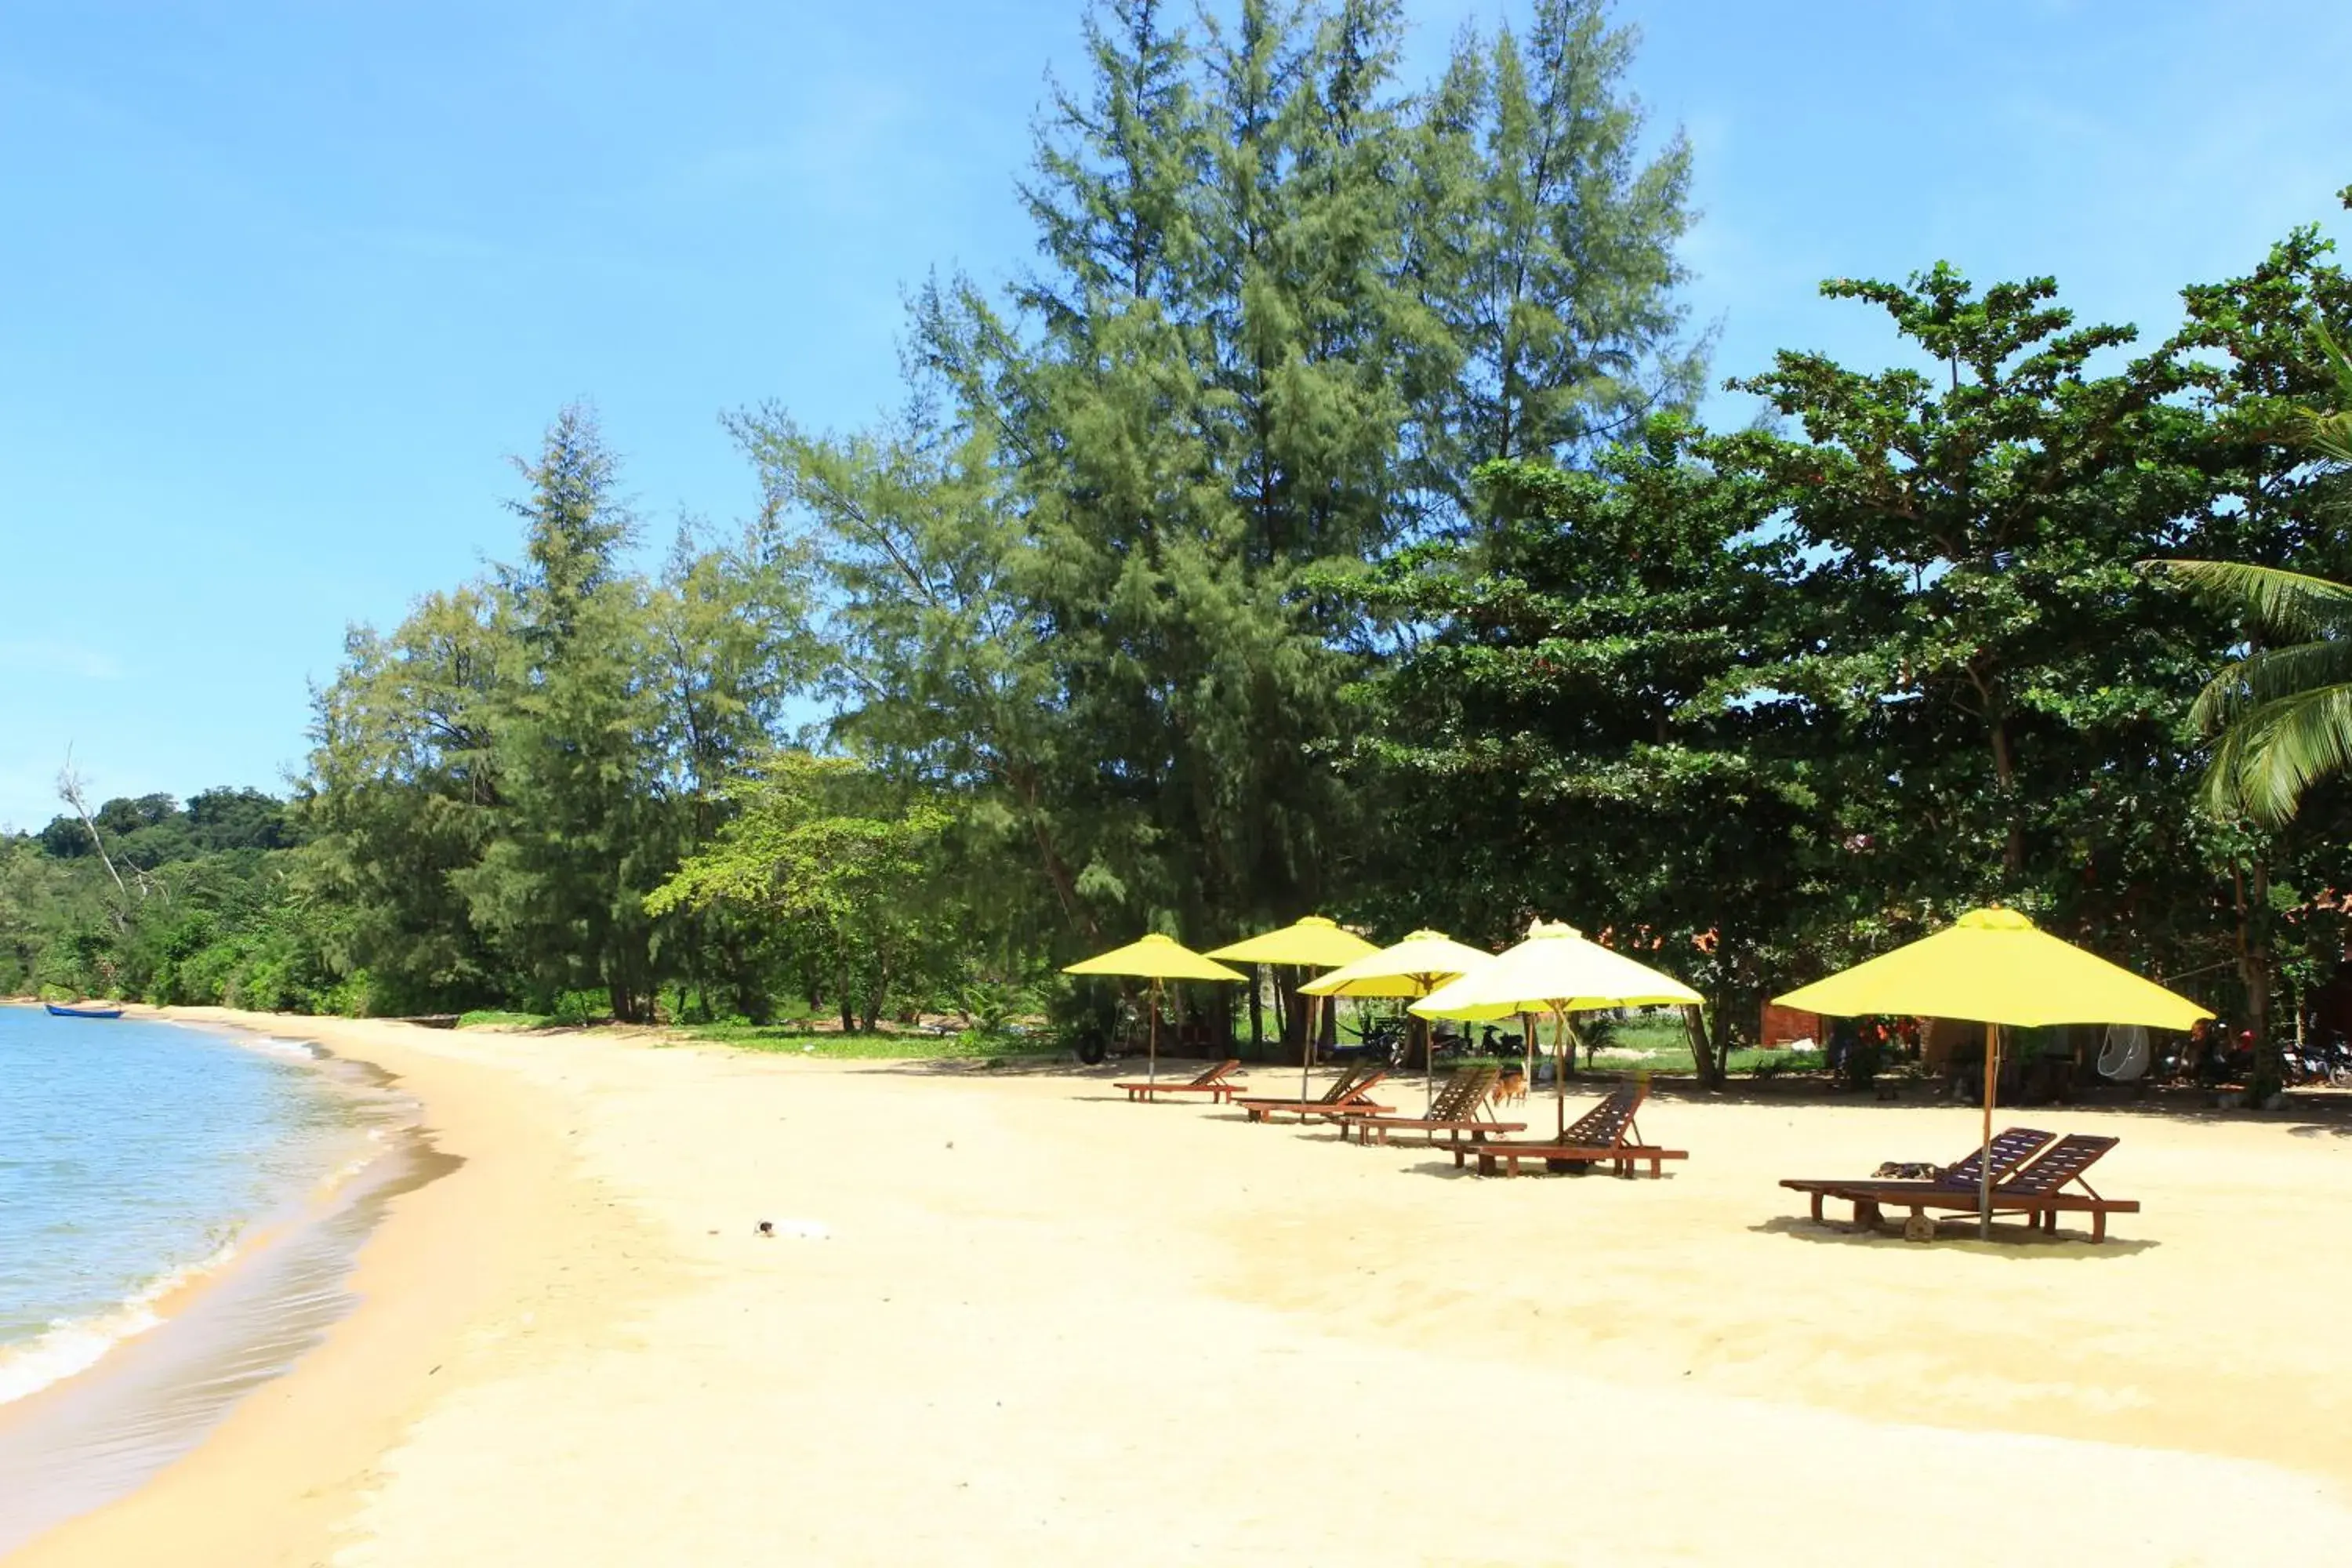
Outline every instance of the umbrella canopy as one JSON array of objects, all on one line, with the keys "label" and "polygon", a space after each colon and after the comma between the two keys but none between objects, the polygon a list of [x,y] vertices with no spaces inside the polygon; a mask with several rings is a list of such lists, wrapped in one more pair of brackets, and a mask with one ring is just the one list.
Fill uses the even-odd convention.
[{"label": "umbrella canopy", "polygon": [[[1456,942],[1441,932],[1425,929],[1412,932],[1402,942],[1357,959],[1302,985],[1303,993],[1328,997],[1346,996],[1419,998],[1456,978],[1492,962],[1492,954]],[[1425,1089],[1427,1101],[1433,1108],[1435,1065],[1433,1049],[1428,1055]]]},{"label": "umbrella canopy", "polygon": [[1164,934],[1151,933],[1130,944],[1064,967],[1064,973],[1083,975],[1138,977],[1150,980],[1153,996],[1149,1032],[1149,1079],[1156,1084],[1156,1040],[1159,1012],[1158,995],[1165,980],[1244,981],[1245,976],[1187,948]]},{"label": "umbrella canopy", "polygon": [[2068,1024],[2132,1024],[2184,1030],[2211,1012],[2097,956],[2041,931],[2021,913],[1998,908],[1969,911],[1951,927],[1775,999],[1784,1006],[1832,1016],[1885,1015],[1935,1016],[2024,1027]]},{"label": "umbrella canopy", "polygon": [[[1213,950],[1210,956],[1239,962],[1298,965],[1306,968],[1328,969],[1376,952],[1376,945],[1322,916],[1307,916],[1286,927]],[[1315,1020],[1311,1005],[1306,1008],[1302,1059],[1301,1100],[1308,1097],[1307,1074],[1315,1054]]]},{"label": "umbrella canopy", "polygon": [[2040,931],[2023,914],[1991,907],[1964,913],[1951,927],[1775,999],[1782,1005],[1833,1016],[1884,1014],[1936,1016],[1982,1022],[1987,1025],[1980,1187],[1980,1237],[1990,1235],[1992,1116],[1997,1091],[2000,1026],[2035,1027],[2063,1024],[2131,1024],[2184,1029],[2213,1015],[2208,1010],[2106,961]]},{"label": "umbrella canopy", "polygon": [[1411,1010],[1422,1016],[1467,1019],[1490,1018],[1518,1013],[1549,1012],[1555,1016],[1555,1098],[1557,1121],[1563,1131],[1567,1042],[1566,1014],[1628,1005],[1701,1003],[1701,995],[1677,980],[1590,941],[1566,923],[1537,921],[1526,939],[1474,973],[1466,974],[1412,1005]]},{"label": "umbrella canopy", "polygon": [[1538,922],[1526,940],[1410,1006],[1422,1016],[1463,1019],[1492,1018],[1525,1012],[1549,1011],[1562,1013],[1631,1005],[1702,1003],[1703,997],[1681,982],[1587,939],[1566,923]]},{"label": "umbrella canopy", "polygon": [[1245,976],[1184,946],[1164,934],[1153,933],[1126,946],[1066,966],[1064,973],[1075,974],[1123,976],[1166,980],[1244,981]]},{"label": "umbrella canopy", "polygon": [[1412,933],[1402,941],[1353,960],[1301,986],[1308,994],[1332,996],[1421,997],[1443,984],[1492,962],[1493,955],[1454,941],[1440,932],[1424,929]]},{"label": "umbrella canopy", "polygon": [[1210,952],[1208,957],[1240,963],[1287,964],[1321,969],[1333,968],[1379,952],[1375,944],[1320,916],[1307,916],[1286,927],[1265,932]]}]

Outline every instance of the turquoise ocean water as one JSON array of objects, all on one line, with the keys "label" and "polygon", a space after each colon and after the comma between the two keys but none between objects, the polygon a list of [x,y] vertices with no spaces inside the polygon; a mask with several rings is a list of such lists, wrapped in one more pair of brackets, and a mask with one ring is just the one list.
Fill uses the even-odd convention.
[{"label": "turquoise ocean water", "polygon": [[59,1518],[124,1490],[195,1441],[240,1394],[287,1365],[340,1311],[350,1258],[401,1169],[415,1108],[362,1072],[298,1041],[146,1021],[54,1019],[39,1008],[0,1005],[0,1552]]}]

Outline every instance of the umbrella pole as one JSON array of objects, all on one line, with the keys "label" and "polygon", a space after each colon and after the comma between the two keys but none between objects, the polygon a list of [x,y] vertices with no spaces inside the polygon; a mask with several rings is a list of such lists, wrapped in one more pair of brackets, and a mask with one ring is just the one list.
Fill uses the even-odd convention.
[{"label": "umbrella pole", "polygon": [[[1303,1020],[1307,1026],[1307,1036],[1302,1050],[1302,1070],[1300,1101],[1309,1100],[1308,1074],[1314,1053],[1315,999],[1300,993],[1305,1016]],[[1328,999],[1324,1005],[1329,1005]]]},{"label": "umbrella pole", "polygon": [[1566,1059],[1567,1019],[1565,1009],[1555,1008],[1555,1083],[1556,1134],[1564,1138],[1565,1123],[1564,1108]]},{"label": "umbrella pole", "polygon": [[1532,1088],[1532,1075],[1536,1017],[1535,1014],[1523,1012],[1518,1016],[1522,1026],[1523,1047],[1523,1088]]},{"label": "umbrella pole", "polygon": [[1150,991],[1150,1014],[1148,1031],[1148,1080],[1156,1086],[1156,1041],[1162,982],[1155,976],[1151,981]]},{"label": "umbrella pole", "polygon": [[[1423,1036],[1425,1077],[1425,1119],[1433,1118],[1435,1066],[1434,1056],[1433,1020],[1421,1019],[1418,1025]],[[1418,977],[1421,997],[1426,997],[1433,987],[1433,977]],[[1415,1017],[1408,1009],[1408,1019]]]},{"label": "umbrella pole", "polygon": [[1980,1184],[1979,1239],[1990,1240],[1992,1120],[1997,1082],[1999,1025],[1989,1022],[1986,1026],[1985,1053],[1985,1078],[1979,1179]]}]

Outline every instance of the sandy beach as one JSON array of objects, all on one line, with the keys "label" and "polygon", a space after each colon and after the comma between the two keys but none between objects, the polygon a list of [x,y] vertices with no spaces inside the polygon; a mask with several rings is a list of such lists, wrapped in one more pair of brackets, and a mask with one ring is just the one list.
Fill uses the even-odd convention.
[{"label": "sandy beach", "polygon": [[2352,1553],[2352,1348],[2334,1322],[2352,1279],[2335,1217],[2352,1196],[2352,1123],[2320,1111],[2241,1119],[2041,1110],[2033,1124],[2122,1134],[2098,1184],[2145,1203],[2106,1242],[1908,1243],[1814,1226],[1775,1179],[1958,1155],[1976,1137],[1973,1112],[1948,1106],[1656,1100],[1643,1127],[1693,1157],[1665,1181],[1470,1179],[1423,1150],[1338,1147],[1328,1131],[1254,1126],[1200,1106],[1130,1107],[1100,1077],[808,1060],[591,1036],[439,1033],[385,1023],[248,1019],[380,1065],[425,1102],[434,1143],[463,1164],[400,1198],[360,1258],[357,1308],[311,1352],[148,1488],[36,1542],[11,1566],[814,1563],[1960,1563],[2003,1558],[2157,1564],[2319,1563]]}]

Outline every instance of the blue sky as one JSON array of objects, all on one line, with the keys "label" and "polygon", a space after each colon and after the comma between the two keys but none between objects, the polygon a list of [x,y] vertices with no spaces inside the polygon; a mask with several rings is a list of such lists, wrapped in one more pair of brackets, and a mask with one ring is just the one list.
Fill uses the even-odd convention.
[{"label": "blue sky", "polygon": [[[394,622],[415,597],[510,549],[506,454],[525,450],[564,401],[593,398],[656,532],[683,510],[724,522],[753,505],[751,477],[718,426],[722,411],[773,400],[816,426],[858,425],[892,401],[901,287],[938,266],[996,277],[1028,253],[1012,188],[1048,66],[1075,67],[1076,0],[898,5],[541,3],[5,0],[0,11],[0,822],[36,826],[56,811],[50,784],[68,746],[100,795],[279,782],[302,756],[308,683],[331,675],[349,621]],[[1866,309],[1816,299],[1829,275],[1897,277],[1945,258],[1979,279],[2050,271],[2081,314],[2169,329],[2179,285],[2241,271],[2296,222],[2347,232],[2333,193],[2352,180],[2352,8],[2337,4],[1946,0],[1895,5],[1623,0],[1646,39],[1633,78],[1661,131],[1682,125],[1696,150],[1694,316],[1720,329],[1716,376],[1752,371],[1785,344],[1884,363],[1891,345]],[[1425,79],[1464,22],[1517,17],[1516,5],[1417,0],[1410,75]],[[1717,418],[1746,418],[1742,399],[1717,397]]]}]

